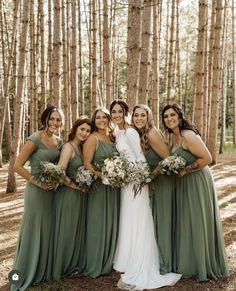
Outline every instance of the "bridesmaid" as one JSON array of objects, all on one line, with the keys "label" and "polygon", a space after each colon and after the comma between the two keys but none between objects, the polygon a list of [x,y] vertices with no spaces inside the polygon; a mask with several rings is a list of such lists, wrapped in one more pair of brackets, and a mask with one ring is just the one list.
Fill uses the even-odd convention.
[{"label": "bridesmaid", "polygon": [[[86,252],[86,266],[84,272],[84,274],[94,278],[103,275],[111,274],[112,268],[113,260],[118,234],[119,210],[120,190],[103,184],[100,179],[97,179],[91,187],[88,196],[87,219]],[[92,171],[99,177],[101,177],[101,173],[94,168],[94,164],[102,164],[105,159],[113,155],[116,151],[111,125],[111,120],[108,110],[101,108],[97,108],[93,114],[92,118],[93,132],[86,141],[83,148],[84,164],[86,168]]]},{"label": "bridesmaid", "polygon": [[56,192],[54,204],[54,247],[53,274],[53,278],[57,279],[61,276],[66,275],[74,271],[81,271],[84,267],[84,250],[85,228],[86,208],[87,194],[81,192],[79,188],[75,183],[77,171],[78,168],[83,165],[82,158],[82,150],[83,142],[87,139],[90,134],[92,125],[90,119],[83,117],[81,117],[74,123],[68,138],[68,142],[64,144],[61,152],[60,159],[58,164],[65,167],[68,183],[59,188]]},{"label": "bridesmaid", "polygon": [[194,277],[200,281],[205,281],[211,278],[215,279],[221,277],[225,277],[229,275],[227,267],[223,235],[219,214],[216,190],[211,172],[207,165],[211,163],[211,156],[206,146],[201,139],[197,130],[194,126],[187,121],[182,110],[177,104],[165,106],[162,112],[162,118],[164,126],[169,134],[169,145],[171,149],[171,153],[177,156],[180,156],[187,161],[187,166],[179,175],[183,177],[177,178],[176,191],[176,230],[174,258],[174,270],[182,274],[186,277]]},{"label": "bridesmaid", "polygon": [[[60,154],[61,141],[56,134],[62,126],[64,117],[61,111],[50,105],[43,113],[41,117],[42,129],[34,133],[28,138],[15,162],[14,170],[28,182],[26,186],[24,197],[24,211],[22,219],[15,262],[13,269],[18,271],[20,276],[19,281],[11,285],[11,290],[25,290],[30,286],[50,279],[52,256],[53,256],[50,241],[52,233],[52,223],[53,203],[54,193],[53,189],[54,185],[43,185],[36,179],[39,175],[41,161],[57,162]],[[24,166],[29,159],[32,170],[29,172]]]},{"label": "bridesmaid", "polygon": [[[173,199],[174,183],[169,182],[173,177],[162,175],[160,175],[149,184],[149,190],[155,230],[157,243],[159,251],[160,269],[160,273],[165,274],[172,271],[172,259],[173,225]],[[151,109],[147,105],[139,104],[134,107],[132,115],[132,122],[134,126],[140,134],[141,140],[141,145],[146,158],[147,162],[152,170],[156,168],[160,161],[169,155],[168,147],[161,132],[154,126]]]}]

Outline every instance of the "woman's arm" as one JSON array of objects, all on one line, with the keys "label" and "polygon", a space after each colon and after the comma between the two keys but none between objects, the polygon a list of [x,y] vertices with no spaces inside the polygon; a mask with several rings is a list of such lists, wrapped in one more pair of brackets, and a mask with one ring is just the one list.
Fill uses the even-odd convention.
[{"label": "woman's arm", "polygon": [[146,159],[144,155],[142,150],[141,145],[140,137],[137,131],[133,128],[128,128],[126,134],[126,136],[127,142],[134,155],[136,161],[137,160],[142,161],[146,161]]},{"label": "woman's arm", "polygon": [[97,171],[92,164],[92,162],[93,158],[98,146],[98,138],[93,134],[91,134],[85,142],[83,146],[83,152],[84,164],[85,168],[93,172],[96,176],[101,177],[101,172]]},{"label": "woman's arm", "polygon": [[45,186],[40,183],[36,178],[34,178],[24,166],[34,152],[37,148],[36,144],[33,141],[29,140],[28,140],[23,146],[17,158],[16,159],[13,170],[20,175],[22,177],[32,184],[46,190],[49,190],[54,188],[54,186]]},{"label": "woman's arm", "polygon": [[163,137],[159,131],[158,132],[157,128],[152,128],[148,134],[149,144],[156,153],[163,159],[164,159],[169,156],[169,150],[167,145]]},{"label": "woman's arm", "polygon": [[197,159],[195,162],[188,166],[182,171],[181,171],[180,175],[183,176],[186,174],[200,170],[211,163],[212,162],[212,158],[210,153],[206,146],[199,135],[190,130],[187,130],[183,132],[183,138],[182,143],[183,147],[190,151],[191,153],[197,157]]},{"label": "woman's arm", "polygon": [[[73,155],[74,151],[72,147],[69,143],[66,143],[63,147],[61,151],[60,158],[58,164],[59,165],[63,167],[66,170],[70,161],[73,157]],[[73,189],[81,190],[81,188],[76,185],[70,178],[66,176],[66,181],[65,185]]]}]

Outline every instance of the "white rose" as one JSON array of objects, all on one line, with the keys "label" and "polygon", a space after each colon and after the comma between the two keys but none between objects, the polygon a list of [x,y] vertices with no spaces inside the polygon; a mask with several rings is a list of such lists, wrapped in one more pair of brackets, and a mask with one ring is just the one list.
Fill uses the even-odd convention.
[{"label": "white rose", "polygon": [[110,185],[109,180],[105,177],[103,178],[102,179],[102,183],[105,185]]}]

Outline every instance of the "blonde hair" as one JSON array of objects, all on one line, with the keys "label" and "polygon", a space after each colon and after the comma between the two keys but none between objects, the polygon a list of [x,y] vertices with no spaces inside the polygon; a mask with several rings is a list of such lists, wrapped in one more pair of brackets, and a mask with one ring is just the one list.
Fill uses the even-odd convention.
[{"label": "blonde hair", "polygon": [[[138,104],[133,108],[132,117],[132,124],[137,131],[139,132],[141,141],[141,146],[144,153],[145,154],[146,154],[149,148],[149,144],[148,135],[149,131],[154,127],[154,124],[152,112],[150,108],[147,105],[143,104]],[[137,108],[141,109],[145,110],[145,111],[147,115],[147,122],[145,126],[144,131],[142,132],[134,125],[133,121],[133,117],[136,109],[139,109]]]}]

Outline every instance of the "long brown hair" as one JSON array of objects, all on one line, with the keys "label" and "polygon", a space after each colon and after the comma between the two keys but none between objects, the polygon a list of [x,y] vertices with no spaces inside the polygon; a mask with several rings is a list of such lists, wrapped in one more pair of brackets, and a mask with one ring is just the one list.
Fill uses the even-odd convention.
[{"label": "long brown hair", "polygon": [[92,124],[91,120],[87,117],[86,116],[82,116],[78,118],[74,123],[68,136],[68,142],[74,139],[75,138],[77,129],[80,125],[85,124],[89,125],[91,128],[92,130]]},{"label": "long brown hair", "polygon": [[188,121],[182,109],[178,104],[174,103],[175,104],[169,104],[164,107],[161,114],[162,116],[162,121],[165,129],[168,133],[172,133],[173,131],[165,125],[164,117],[165,113],[168,109],[172,109],[177,113],[180,120],[179,126],[180,130],[180,131],[186,129],[194,131],[196,134],[200,135],[199,131],[198,130],[195,125],[191,124],[190,121]]},{"label": "long brown hair", "polygon": [[92,132],[97,131],[98,131],[98,130],[95,123],[97,113],[100,111],[104,113],[106,116],[108,120],[108,134],[111,141],[113,142],[115,141],[113,133],[113,128],[111,124],[111,117],[109,112],[106,108],[102,107],[97,107],[99,108],[96,108],[93,114],[91,119],[92,125]]},{"label": "long brown hair", "polygon": [[[151,109],[146,105],[144,104],[138,104],[133,108],[132,117],[132,124],[134,127],[139,133],[141,141],[141,146],[144,153],[146,154],[149,148],[149,144],[148,135],[149,131],[154,127],[154,123]],[[136,109],[139,109],[137,108],[141,109],[145,110],[145,111],[147,115],[147,122],[143,132],[140,131],[134,124],[133,119],[135,112]]]}]

